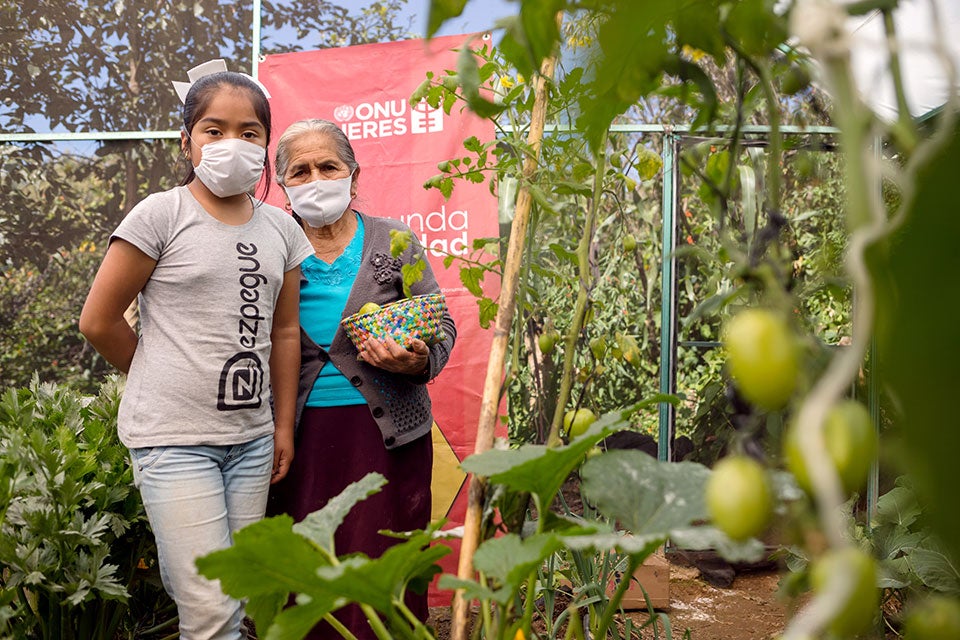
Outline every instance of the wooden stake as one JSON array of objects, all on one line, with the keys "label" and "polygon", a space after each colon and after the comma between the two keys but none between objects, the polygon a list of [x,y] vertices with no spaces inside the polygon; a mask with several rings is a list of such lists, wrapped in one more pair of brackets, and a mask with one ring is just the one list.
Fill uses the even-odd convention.
[{"label": "wooden stake", "polygon": [[[490,449],[494,442],[508,341],[516,305],[516,294],[532,199],[527,185],[537,168],[547,109],[547,82],[552,81],[557,58],[552,55],[543,60],[539,74],[534,80],[535,98],[527,140],[530,151],[523,164],[521,185],[518,193],[501,284],[500,301],[495,322],[494,335],[486,374],[474,453],[481,453]],[[486,478],[470,476],[468,502],[457,574],[460,579],[474,578],[473,557],[479,542],[481,517],[486,487]],[[460,589],[456,591],[452,605],[452,640],[467,640],[469,630],[468,603]]]}]

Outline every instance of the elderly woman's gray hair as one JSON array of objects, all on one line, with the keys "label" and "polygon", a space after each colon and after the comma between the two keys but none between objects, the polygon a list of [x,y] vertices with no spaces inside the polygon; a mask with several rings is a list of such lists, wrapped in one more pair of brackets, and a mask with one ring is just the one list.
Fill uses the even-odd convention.
[{"label": "elderly woman's gray hair", "polygon": [[284,179],[289,163],[290,145],[302,136],[312,134],[328,136],[334,143],[339,159],[349,167],[352,173],[358,166],[351,143],[340,127],[333,122],[322,119],[305,119],[293,123],[284,131],[277,144],[275,163],[276,167],[276,180],[280,185],[284,185]]}]

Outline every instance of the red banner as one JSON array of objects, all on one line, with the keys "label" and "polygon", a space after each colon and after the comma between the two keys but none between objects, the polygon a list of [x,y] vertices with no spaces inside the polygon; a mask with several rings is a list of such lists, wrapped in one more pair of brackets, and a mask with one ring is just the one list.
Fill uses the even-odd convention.
[{"label": "red banner", "polygon": [[[351,140],[361,169],[359,194],[353,205],[368,214],[400,219],[409,225],[429,252],[430,260],[458,328],[458,338],[449,363],[429,388],[435,415],[434,517],[449,519],[448,528],[463,524],[467,496],[458,462],[473,452],[485,371],[493,334],[479,327],[476,299],[462,286],[456,260],[449,270],[443,267],[444,255],[469,255],[474,239],[498,236],[497,203],[486,184],[458,182],[449,201],[437,189],[424,190],[423,183],[438,172],[437,162],[465,155],[463,141],[473,135],[485,142],[495,138],[494,124],[456,106],[449,115],[423,104],[411,107],[408,99],[430,71],[437,75],[456,68],[458,49],[480,36],[446,36],[427,41],[415,40],[268,56],[259,68],[259,78],[271,93],[274,143],[290,123],[303,118],[322,118],[336,122]],[[456,573],[456,544],[443,566],[446,572]],[[432,606],[448,603],[449,595],[431,591]],[[273,204],[282,205],[280,189],[273,189]]]}]

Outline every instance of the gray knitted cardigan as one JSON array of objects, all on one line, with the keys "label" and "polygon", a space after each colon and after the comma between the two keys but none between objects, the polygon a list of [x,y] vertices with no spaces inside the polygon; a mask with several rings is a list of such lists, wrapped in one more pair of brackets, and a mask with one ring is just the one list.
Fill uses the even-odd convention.
[{"label": "gray knitted cardigan", "polygon": [[[401,446],[430,432],[433,421],[430,399],[425,385],[439,374],[448,360],[456,338],[456,328],[450,313],[445,313],[442,323],[445,339],[441,342],[430,346],[427,372],[418,376],[396,374],[377,368],[357,359],[358,351],[339,325],[329,350],[324,350],[313,342],[301,327],[301,362],[296,420],[298,425],[308,396],[316,379],[327,360],[331,360],[340,371],[363,395],[382,433],[385,447],[389,449]],[[364,303],[373,302],[381,305],[404,298],[401,270],[403,263],[415,263],[424,250],[411,232],[412,241],[409,248],[397,259],[390,254],[390,230],[411,231],[408,227],[397,220],[369,216],[358,212],[363,222],[364,232],[361,264],[341,317],[355,314]],[[428,263],[422,279],[410,287],[412,296],[440,292],[439,286]]]}]

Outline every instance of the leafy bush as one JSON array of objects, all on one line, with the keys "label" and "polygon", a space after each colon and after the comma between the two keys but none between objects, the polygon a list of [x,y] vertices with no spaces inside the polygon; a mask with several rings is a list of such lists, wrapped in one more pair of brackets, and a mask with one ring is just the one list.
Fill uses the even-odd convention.
[{"label": "leafy bush", "polygon": [[112,640],[125,630],[132,636],[135,625],[130,612],[130,596],[136,590],[150,607],[163,608],[162,589],[146,567],[155,565],[155,549],[139,494],[134,489],[126,448],[117,440],[116,419],[122,388],[119,378],[113,377],[103,384],[97,397],[86,397],[65,386],[39,382],[36,376],[28,388],[8,389],[0,399],[0,609],[0,634],[16,633],[16,637],[61,639]]},{"label": "leafy bush", "polygon": [[876,555],[881,561],[886,573],[881,585],[891,590],[891,597],[902,602],[909,602],[935,592],[955,596],[960,594],[960,573],[945,547],[934,534],[918,500],[912,481],[905,475],[897,479],[894,487],[878,499],[877,512],[871,523],[871,528],[864,532]]},{"label": "leafy bush", "polygon": [[[530,496],[540,516],[526,523],[524,535],[514,532],[485,540],[476,551],[477,580],[463,580],[451,575],[440,576],[440,589],[463,589],[469,598],[481,601],[481,638],[530,637],[534,619],[543,621],[551,638],[572,636],[585,619],[593,638],[615,633],[614,616],[631,581],[622,579],[612,594],[603,593],[614,572],[630,575],[669,537],[692,549],[721,548],[728,557],[756,559],[765,551],[759,542],[734,543],[712,526],[702,525],[707,516],[702,490],[712,472],[698,463],[662,463],[639,451],[615,451],[583,459],[602,438],[629,426],[632,411],[607,413],[567,445],[552,447],[533,444],[471,456],[462,463],[466,471],[486,475],[496,487]],[[350,601],[362,605],[379,638],[434,638],[433,633],[408,613],[403,603],[404,590],[421,586],[438,571],[434,562],[450,551],[444,546],[427,544],[438,537],[438,523],[423,531],[405,533],[404,540],[377,560],[358,554],[338,558],[332,542],[334,532],[352,506],[380,488],[384,478],[371,473],[297,525],[287,516],[268,518],[238,531],[233,546],[197,560],[202,574],[220,580],[227,594],[249,600],[248,610],[267,637],[301,639],[313,625]],[[601,515],[597,518],[562,517],[547,510],[572,472],[581,470],[585,497]],[[552,600],[561,576],[570,581],[572,600],[555,619]],[[646,625],[663,625],[666,639],[672,635],[659,614],[652,614]],[[562,556],[582,565],[563,568],[557,558]],[[293,593],[299,594],[293,607],[283,608]],[[628,478],[643,478],[640,490]],[[627,531],[617,530],[610,522],[619,522]]]},{"label": "leafy bush", "polygon": [[[212,579],[220,579],[225,593],[248,600],[247,610],[265,637],[301,638],[323,619],[339,630],[344,628],[331,614],[351,602],[359,603],[379,638],[427,638],[427,629],[404,604],[404,594],[408,588],[422,593],[438,569],[434,563],[451,551],[445,546],[428,546],[438,525],[424,531],[410,533],[404,541],[388,549],[380,558],[372,559],[360,553],[338,558],[334,544],[334,534],[351,508],[359,501],[378,491],[386,482],[381,474],[371,473],[351,484],[322,508],[295,525],[289,515],[266,518],[235,533],[233,546],[198,559],[197,564],[202,574]],[[296,607],[284,608],[291,594],[298,594]]]},{"label": "leafy bush", "polygon": [[78,248],[71,250],[63,249],[51,255],[42,269],[31,264],[10,268],[0,276],[0,316],[3,328],[0,332],[0,367],[4,371],[5,383],[13,387],[27,386],[34,374],[43,380],[53,380],[82,391],[94,393],[101,382],[112,368],[85,342],[76,323],[89,287],[104,252],[91,242],[83,242]]}]

